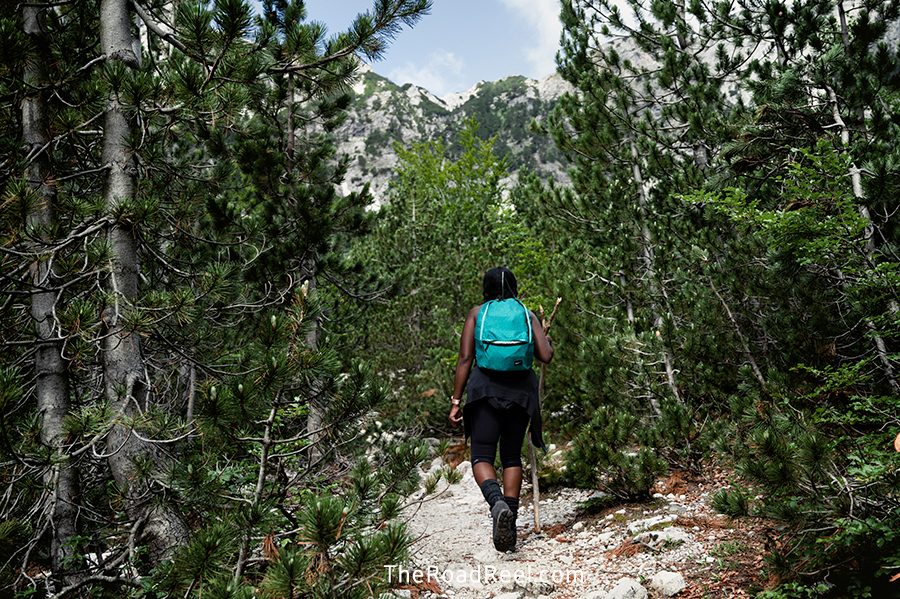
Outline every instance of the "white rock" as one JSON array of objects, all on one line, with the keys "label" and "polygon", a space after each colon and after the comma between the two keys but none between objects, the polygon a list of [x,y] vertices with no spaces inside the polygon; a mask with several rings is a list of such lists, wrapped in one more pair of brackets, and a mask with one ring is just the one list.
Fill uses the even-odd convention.
[{"label": "white rock", "polygon": [[630,578],[623,578],[618,583],[607,595],[605,599],[648,599],[648,592],[641,586],[637,580]]},{"label": "white rock", "polygon": [[411,599],[412,593],[411,595],[411,590],[405,589],[395,589],[391,591],[393,595],[402,599]]},{"label": "white rock", "polygon": [[522,599],[524,595],[522,592],[508,592],[496,596],[495,599]]},{"label": "white rock", "polygon": [[650,587],[665,596],[670,597],[675,595],[687,587],[684,577],[680,573],[665,571],[660,571],[653,576],[650,583]]},{"label": "white rock", "polygon": [[610,540],[617,534],[614,532],[606,532],[598,535],[597,540],[604,545],[609,544]]},{"label": "white rock", "polygon": [[655,547],[659,546],[665,543],[669,543],[674,544],[687,542],[691,540],[691,536],[687,532],[680,528],[674,527],[670,527],[659,530],[646,532],[638,534],[635,539],[639,541]]},{"label": "white rock", "polygon": [[525,589],[531,596],[546,595],[553,593],[556,589],[555,585],[549,581],[538,578],[529,578],[525,584]]},{"label": "white rock", "polygon": [[673,521],[678,517],[670,514],[671,515],[657,516],[650,518],[636,521],[629,523],[627,529],[629,534],[634,535],[638,533],[649,529],[660,524]]},{"label": "white rock", "polygon": [[582,599],[607,599],[607,593],[604,591],[594,591],[584,595]]}]

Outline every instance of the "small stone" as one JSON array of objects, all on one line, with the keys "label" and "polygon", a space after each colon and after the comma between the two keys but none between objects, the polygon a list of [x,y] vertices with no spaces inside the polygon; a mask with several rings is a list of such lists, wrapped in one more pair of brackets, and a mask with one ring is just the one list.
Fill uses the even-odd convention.
[{"label": "small stone", "polygon": [[487,548],[475,554],[474,559],[480,563],[489,564],[498,561],[498,553],[495,549],[491,548]]},{"label": "small stone", "polygon": [[611,539],[615,536],[616,532],[605,532],[607,533],[602,533],[597,536],[599,542],[605,545],[610,543]]},{"label": "small stone", "polygon": [[495,599],[523,599],[524,594],[520,592],[509,592],[507,593],[503,593],[495,597]]},{"label": "small stone", "polygon": [[638,533],[668,522],[674,521],[677,517],[670,514],[671,515],[656,516],[646,519],[635,521],[628,524],[627,529],[629,534],[634,535]]},{"label": "small stone", "polygon": [[393,595],[402,599],[411,599],[412,595],[411,590],[407,589],[394,589],[392,592]]},{"label": "small stone", "polygon": [[606,596],[606,599],[648,599],[648,592],[641,586],[637,580],[630,578],[623,578],[618,583]]},{"label": "small stone", "polygon": [[528,593],[533,596],[540,595],[548,595],[554,592],[557,589],[553,583],[537,578],[531,578],[526,583],[525,588]]},{"label": "small stone", "polygon": [[687,542],[691,539],[690,535],[681,528],[674,527],[670,527],[661,530],[644,532],[635,536],[635,539],[639,541],[655,547],[668,543],[671,544],[677,544]]},{"label": "small stone", "polygon": [[667,597],[671,597],[685,589],[687,585],[683,576],[679,573],[667,571],[660,571],[653,576],[650,582],[651,588]]}]

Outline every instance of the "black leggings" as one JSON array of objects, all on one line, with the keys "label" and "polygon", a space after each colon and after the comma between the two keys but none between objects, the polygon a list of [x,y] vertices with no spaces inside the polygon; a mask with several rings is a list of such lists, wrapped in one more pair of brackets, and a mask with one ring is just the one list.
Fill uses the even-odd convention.
[{"label": "black leggings", "polygon": [[494,407],[488,397],[466,405],[466,410],[472,410],[471,419],[471,462],[473,466],[481,461],[493,465],[498,445],[501,464],[504,468],[522,467],[521,450],[530,417],[525,409],[515,404],[505,409]]}]

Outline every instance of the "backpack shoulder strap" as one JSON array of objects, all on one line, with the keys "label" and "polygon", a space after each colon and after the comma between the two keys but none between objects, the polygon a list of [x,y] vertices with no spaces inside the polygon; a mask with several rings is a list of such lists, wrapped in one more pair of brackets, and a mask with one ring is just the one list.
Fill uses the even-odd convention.
[{"label": "backpack shoulder strap", "polygon": [[490,305],[495,300],[491,300],[484,303],[479,310],[478,317],[479,333],[476,339],[483,340],[484,338],[484,328],[488,311]]},{"label": "backpack shoulder strap", "polygon": [[531,317],[531,313],[523,303],[517,298],[514,300],[523,308],[527,325],[528,337],[528,341],[531,342],[533,338],[532,321]]}]

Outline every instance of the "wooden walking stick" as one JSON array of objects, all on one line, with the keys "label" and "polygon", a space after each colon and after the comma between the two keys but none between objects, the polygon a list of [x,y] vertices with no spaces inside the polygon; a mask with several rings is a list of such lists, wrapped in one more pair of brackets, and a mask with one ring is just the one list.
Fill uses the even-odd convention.
[{"label": "wooden walking stick", "polygon": [[[539,500],[540,494],[535,452],[532,440],[529,433],[528,440],[529,455],[531,464],[533,491],[534,523],[534,529],[536,533],[541,533],[539,509]],[[545,320],[545,315],[543,307],[539,306],[542,329],[545,335],[549,332],[549,328],[563,298],[558,297],[549,319]],[[539,382],[539,407],[542,400],[544,377],[547,364],[541,363]]]}]

